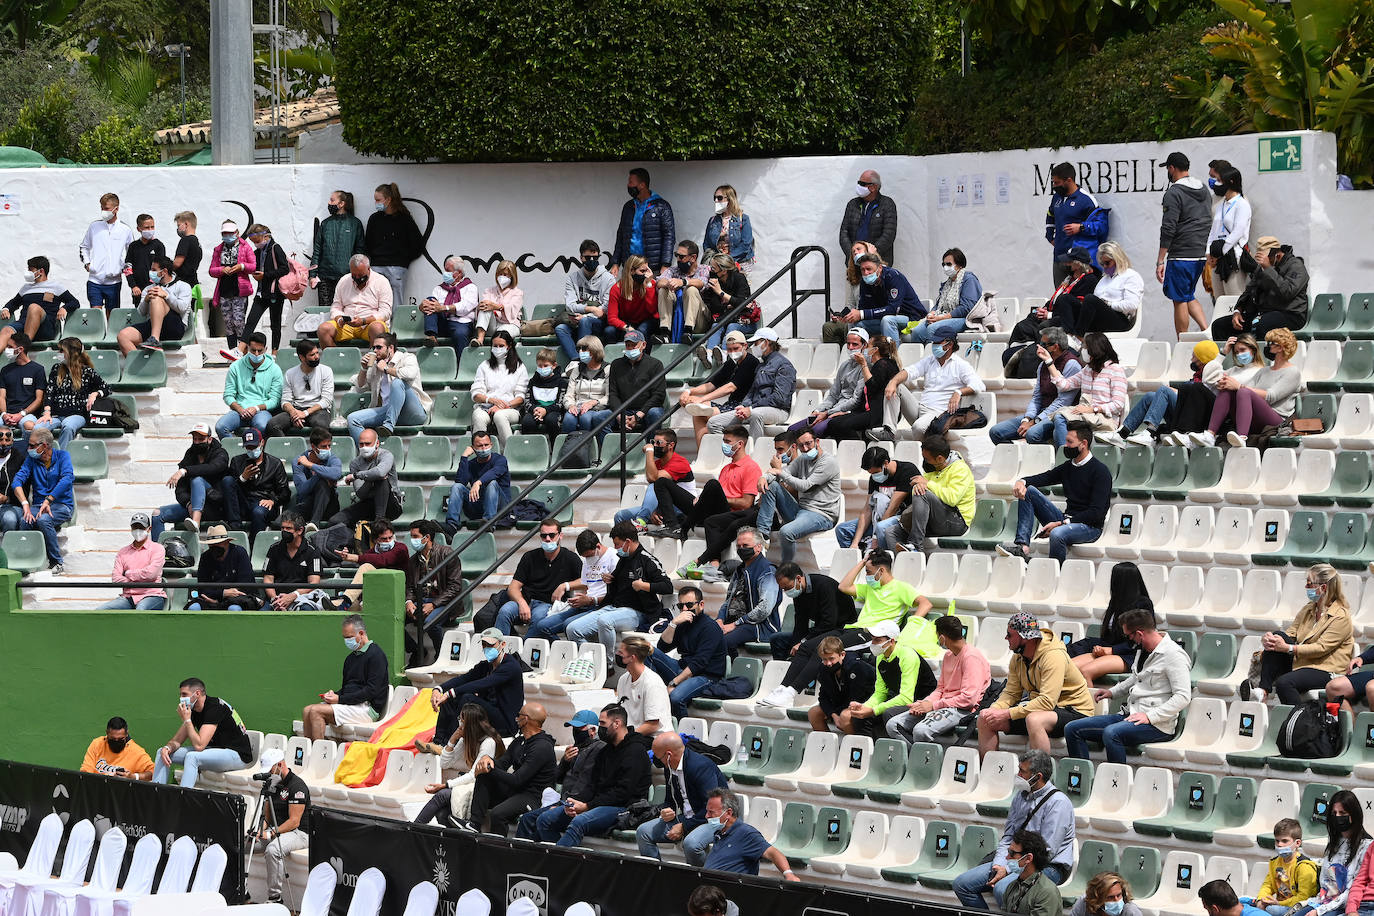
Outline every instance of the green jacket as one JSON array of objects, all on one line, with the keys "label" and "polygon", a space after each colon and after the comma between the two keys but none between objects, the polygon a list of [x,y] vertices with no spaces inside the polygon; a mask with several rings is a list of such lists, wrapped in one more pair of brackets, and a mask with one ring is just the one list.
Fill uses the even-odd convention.
[{"label": "green jacket", "polygon": [[276,411],[280,406],[284,380],[283,373],[270,354],[264,356],[263,363],[254,369],[247,356],[240,358],[229,368],[225,383],[223,399],[227,406],[236,402],[245,407],[263,406],[270,411]]},{"label": "green jacket", "polygon": [[1005,895],[1003,909],[1014,916],[1062,916],[1063,903],[1060,891],[1050,878],[1042,872],[1037,872],[1028,880],[1019,877],[1007,890]]},{"label": "green jacket", "polygon": [[357,217],[346,214],[331,215],[321,222],[315,232],[311,261],[312,269],[323,280],[338,280],[349,272],[349,261],[353,255],[365,253],[364,240],[365,231],[363,224]]}]

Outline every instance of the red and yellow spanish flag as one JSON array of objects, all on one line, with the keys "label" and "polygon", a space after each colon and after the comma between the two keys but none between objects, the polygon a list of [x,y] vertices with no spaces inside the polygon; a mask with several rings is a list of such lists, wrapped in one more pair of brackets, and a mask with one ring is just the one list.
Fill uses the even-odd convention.
[{"label": "red and yellow spanish flag", "polygon": [[437,712],[433,707],[431,697],[432,689],[419,690],[403,708],[390,718],[378,723],[369,741],[350,743],[335,770],[334,782],[354,788],[370,787],[380,783],[385,773],[389,754],[392,750],[409,748],[417,738],[426,741],[432,740],[437,719]]}]

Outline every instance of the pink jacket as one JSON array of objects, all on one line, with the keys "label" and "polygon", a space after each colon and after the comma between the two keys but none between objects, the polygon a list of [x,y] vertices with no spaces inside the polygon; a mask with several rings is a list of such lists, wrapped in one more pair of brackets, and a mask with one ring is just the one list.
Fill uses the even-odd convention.
[{"label": "pink jacket", "polygon": [[926,698],[934,708],[950,707],[967,710],[976,707],[991,681],[990,665],[982,651],[967,643],[958,656],[950,652],[945,653],[936,690]]},{"label": "pink jacket", "polygon": [[[117,553],[111,578],[115,582],[144,583],[162,579],[165,560],[165,548],[160,544],[146,539],[141,545],[126,544]],[[145,597],[166,597],[166,592],[160,588],[133,588],[124,588],[122,595],[136,604]]]},{"label": "pink jacket", "polygon": [[1374,896],[1374,857],[1367,853],[1356,873],[1350,881],[1345,903],[1345,912],[1352,915],[1357,913],[1360,904]]},{"label": "pink jacket", "polygon": [[[238,282],[238,292],[240,297],[251,297],[253,293],[251,275],[256,269],[256,257],[252,244],[245,239],[240,239],[238,249],[238,263],[244,268],[236,275]],[[217,281],[223,274],[221,263],[222,243],[214,247],[209,267],[209,275]],[[212,304],[218,307],[220,299],[219,283],[216,281]]]}]

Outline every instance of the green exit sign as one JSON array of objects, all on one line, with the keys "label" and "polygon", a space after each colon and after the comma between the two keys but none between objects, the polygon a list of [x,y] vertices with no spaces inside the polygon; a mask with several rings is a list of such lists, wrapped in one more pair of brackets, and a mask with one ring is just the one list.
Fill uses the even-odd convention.
[{"label": "green exit sign", "polygon": [[1302,169],[1302,136],[1283,136],[1281,137],[1268,137],[1259,139],[1258,172],[1268,172],[1298,171]]}]

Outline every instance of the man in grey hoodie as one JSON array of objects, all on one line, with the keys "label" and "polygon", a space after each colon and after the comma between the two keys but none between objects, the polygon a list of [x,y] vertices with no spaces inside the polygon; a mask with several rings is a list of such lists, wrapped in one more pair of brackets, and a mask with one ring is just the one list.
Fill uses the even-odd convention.
[{"label": "man in grey hoodie", "polygon": [[[774,457],[765,479],[769,481],[767,489],[760,495],[758,517],[759,539],[768,542],[776,512],[784,523],[779,529],[782,543],[782,563],[793,562],[797,543],[808,535],[834,528],[843,509],[842,482],[836,457],[821,448],[819,440],[811,430],[802,430],[789,450],[790,463],[784,465],[780,454]],[[765,542],[760,548],[766,553],[768,547]]]},{"label": "man in grey hoodie", "polygon": [[605,320],[610,291],[617,279],[601,263],[601,249],[596,241],[587,238],[579,247],[580,263],[569,272],[565,284],[565,312],[555,329],[563,352],[570,361],[578,360],[577,341],[586,336],[603,337],[606,325]]},{"label": "man in grey hoodie", "polygon": [[1200,180],[1189,175],[1189,158],[1181,152],[1175,151],[1169,154],[1164,163],[1170,183],[1164,194],[1159,249],[1156,267],[1156,276],[1163,286],[1163,292],[1173,303],[1176,334],[1180,335],[1188,330],[1190,319],[1196,321],[1200,329],[1207,330],[1208,326],[1201,306],[1195,296],[1195,288],[1204,266],[1211,219],[1211,203],[1207,186]]}]

